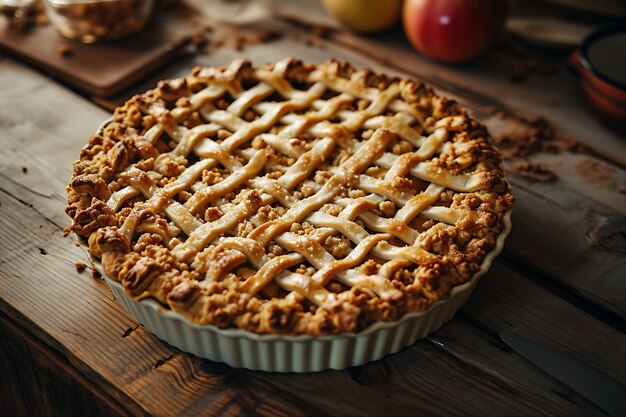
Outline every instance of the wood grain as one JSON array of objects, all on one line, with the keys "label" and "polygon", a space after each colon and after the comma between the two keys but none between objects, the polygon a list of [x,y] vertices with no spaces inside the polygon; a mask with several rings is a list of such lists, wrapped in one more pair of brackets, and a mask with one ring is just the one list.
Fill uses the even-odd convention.
[{"label": "wood grain", "polygon": [[556,350],[594,365],[626,385],[626,357],[623,353],[626,346],[626,336],[620,331],[600,322],[571,304],[554,296],[548,291],[533,283],[511,268],[511,264],[496,262],[478,285],[475,292],[463,309],[464,315],[480,326],[495,332],[510,331],[538,341]]},{"label": "wood grain", "polygon": [[[626,283],[623,278],[626,274],[626,258],[620,248],[625,244],[620,233],[626,223],[626,217],[601,207],[579,197],[568,202],[562,201],[558,203],[544,197],[553,190],[547,190],[539,194],[521,187],[514,188],[514,194],[517,198],[512,217],[513,229],[504,252],[506,256],[543,274],[542,280],[552,280],[596,305],[615,313],[620,320],[626,319]],[[589,234],[599,227],[603,227],[607,231],[612,233],[615,240],[604,239],[606,247],[591,238]]]},{"label": "wood grain", "polygon": [[[21,310],[3,306],[14,317],[24,322],[27,317],[36,320],[39,329],[26,322],[30,330],[47,341],[53,339],[57,348],[80,370],[112,396],[118,390],[117,399],[127,407],[135,406],[150,414],[183,415],[201,411],[205,415],[256,412],[263,415],[316,414],[360,414],[364,412],[402,414],[418,410],[441,415],[467,413],[479,415],[488,400],[489,408],[499,412],[510,410],[516,414],[580,414],[595,409],[580,397],[565,390],[567,401],[550,393],[564,389],[516,357],[517,369],[502,367],[495,373],[493,362],[508,363],[511,353],[492,347],[483,332],[459,318],[448,326],[465,328],[464,332],[451,331],[458,349],[448,340],[446,348],[425,341],[389,358],[350,372],[327,371],[318,374],[298,375],[268,374],[231,369],[178,352],[132,324],[111,297],[103,283],[73,272],[65,247],[51,248],[48,240],[27,237],[32,233],[49,235],[49,239],[60,239],[60,232],[51,224],[43,225],[43,232],[37,233],[37,221],[43,221],[40,214],[31,209],[21,215],[22,223],[14,213],[21,208],[13,199],[1,198],[0,233],[14,243],[0,245],[1,253],[15,253],[14,247],[24,247],[24,254],[0,259],[3,269],[12,280],[12,285],[7,285],[4,276],[0,286],[0,297],[4,300],[16,300]],[[47,278],[55,281],[54,292],[39,280],[28,279],[26,263],[32,271],[43,269],[58,271]],[[490,354],[468,359],[467,345],[480,349],[491,348]],[[472,401],[467,398],[449,399],[450,393],[462,389],[472,393]],[[511,320],[506,311],[492,310],[491,313]],[[603,335],[607,331],[597,322],[594,334]],[[532,398],[542,398],[543,407],[533,406]],[[423,388],[447,385],[442,391]],[[177,393],[175,402],[171,393]],[[384,403],[393,400],[393,406]]]},{"label": "wood grain", "polygon": [[[79,274],[73,262],[89,262],[83,247],[75,245],[75,237],[61,235],[69,222],[64,213],[64,189],[74,158],[88,136],[108,113],[39,74],[9,60],[0,58],[0,142],[4,151],[0,158],[0,309],[63,357],[97,389],[133,414],[168,415],[404,415],[408,414],[459,415],[583,415],[602,414],[596,407],[503,346],[495,336],[500,330],[511,330],[590,363],[619,380],[625,382],[624,334],[595,318],[530,279],[512,263],[497,262],[481,282],[463,312],[435,334],[397,354],[362,367],[302,375],[242,371],[185,354],[158,340],[127,316],[101,280],[90,278],[89,271]],[[603,217],[619,219],[619,206],[596,203],[607,200],[588,187],[578,195],[566,181],[544,188],[516,180],[517,205],[514,214],[514,230],[507,244],[507,257],[536,268],[547,279],[580,292],[582,298],[623,314],[623,259],[610,248],[595,247],[585,240],[587,226]],[[342,46],[307,47],[295,39],[297,34],[272,44],[258,44],[241,52],[226,48],[166,70],[154,78],[164,78],[187,72],[193,64],[222,65],[243,54],[257,61],[273,61],[289,55],[303,56],[315,63],[332,56],[352,60],[356,65],[383,68],[383,64]],[[573,161],[565,162],[562,176],[570,180]],[[476,80],[459,76],[463,91]],[[612,149],[611,137],[606,137],[600,146]],[[487,89],[480,94],[488,98],[495,91]],[[139,89],[156,84],[149,78]]]},{"label": "wood grain", "polygon": [[[112,395],[119,389],[118,398],[127,408],[154,414],[245,413],[252,410],[265,415],[322,414],[383,412],[389,408],[382,404],[393,398],[393,412],[401,414],[417,409],[442,414],[468,412],[479,415],[489,397],[489,406],[501,411],[507,409],[524,414],[537,414],[543,411],[531,405],[530,396],[544,396],[546,412],[575,414],[594,409],[579,397],[571,401],[562,401],[560,396],[545,395],[553,391],[537,389],[545,383],[555,391],[564,390],[525,365],[525,373],[502,370],[506,377],[498,377],[484,370],[492,368],[493,356],[467,360],[465,352],[449,348],[444,352],[436,345],[421,343],[400,354],[350,373],[333,371],[312,375],[280,375],[239,371],[181,354],[148,334],[126,317],[103,284],[73,270],[72,257],[84,260],[82,251],[71,244],[71,238],[62,238],[60,229],[43,218],[46,208],[40,206],[41,213],[5,194],[1,198],[0,234],[10,237],[0,247],[2,254],[13,254],[1,260],[3,273],[0,297],[15,303],[4,307],[28,326],[30,330],[54,345],[79,369]],[[447,400],[449,390],[433,392],[422,387],[449,384],[455,389],[463,388],[477,400],[468,404],[467,399]],[[470,326],[459,345],[482,346],[484,336]],[[49,270],[47,278],[28,279],[34,275],[25,271]],[[506,363],[511,353],[496,351],[501,363]],[[16,184],[2,184],[13,192],[19,191]],[[44,279],[54,281],[54,287],[45,284]],[[171,401],[175,391],[178,401]],[[28,319],[38,323],[36,329]],[[379,389],[370,386],[376,381]],[[519,381],[517,387],[510,381]]]},{"label": "wood grain", "polygon": [[29,415],[78,415],[109,416],[113,417],[126,415],[127,411],[116,402],[95,388],[92,382],[74,368],[66,359],[50,349],[48,345],[36,339],[13,322],[5,314],[0,314],[0,368],[1,372],[0,383],[0,415],[24,416]]}]

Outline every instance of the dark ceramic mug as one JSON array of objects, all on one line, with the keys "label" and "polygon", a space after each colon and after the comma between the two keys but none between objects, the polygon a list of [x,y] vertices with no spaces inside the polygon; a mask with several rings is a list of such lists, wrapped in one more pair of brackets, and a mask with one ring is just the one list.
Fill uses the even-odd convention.
[{"label": "dark ceramic mug", "polygon": [[604,124],[621,134],[626,136],[626,24],[621,26],[605,28],[590,34],[583,42],[582,46],[571,54],[569,64],[579,76],[583,92],[593,114]]}]

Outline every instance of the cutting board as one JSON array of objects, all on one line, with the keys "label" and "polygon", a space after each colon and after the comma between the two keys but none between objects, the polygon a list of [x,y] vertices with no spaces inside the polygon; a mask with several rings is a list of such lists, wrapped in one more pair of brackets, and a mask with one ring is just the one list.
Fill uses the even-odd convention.
[{"label": "cutting board", "polygon": [[60,80],[90,95],[101,97],[108,97],[116,94],[177,56],[189,42],[193,34],[197,29],[175,14],[160,12],[155,15],[144,30],[121,40],[91,44],[85,44],[62,37],[53,25],[35,26],[31,30],[24,32],[11,28],[5,19],[0,19],[0,48],[27,61]]}]

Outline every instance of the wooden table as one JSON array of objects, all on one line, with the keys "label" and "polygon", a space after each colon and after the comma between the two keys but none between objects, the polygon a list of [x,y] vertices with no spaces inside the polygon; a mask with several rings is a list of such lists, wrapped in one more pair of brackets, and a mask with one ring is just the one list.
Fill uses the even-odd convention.
[{"label": "wooden table", "polygon": [[[271,26],[285,35],[274,42],[247,44],[239,51],[228,41],[208,54],[193,54],[153,75],[111,102],[87,98],[6,55],[0,55],[0,300],[0,414],[204,415],[241,414],[278,415],[603,415],[597,407],[504,346],[496,334],[510,330],[597,367],[619,381],[626,384],[626,141],[602,126],[587,113],[577,80],[563,69],[564,55],[550,61],[544,53],[507,36],[490,53],[464,66],[446,66],[426,60],[411,49],[399,31],[376,37],[359,37],[338,28],[313,1],[305,14],[298,9],[302,2],[280,2],[279,14]],[[528,117],[543,116],[556,130],[555,136],[573,139],[557,152],[535,152],[526,158],[510,157],[504,162],[517,199],[513,215],[513,229],[504,250],[464,308],[440,330],[403,351],[379,361],[351,369],[310,374],[285,374],[254,372],[196,358],[166,344],[147,332],[123,311],[103,281],[91,277],[90,268],[80,274],[74,263],[90,264],[85,248],[73,235],[63,236],[69,220],[64,213],[66,184],[74,158],[90,133],[110,114],[104,109],[154,85],[158,79],[184,74],[194,65],[223,65],[240,56],[259,62],[271,61],[292,55],[314,63],[333,57],[349,60],[355,65],[428,80],[443,94],[451,95],[464,104],[497,136],[511,129],[532,129]],[[533,71],[523,80],[514,70],[535,57],[552,65],[552,71]],[[523,163],[542,164],[549,178],[529,175]],[[329,25],[331,30],[312,30],[311,23]]]}]

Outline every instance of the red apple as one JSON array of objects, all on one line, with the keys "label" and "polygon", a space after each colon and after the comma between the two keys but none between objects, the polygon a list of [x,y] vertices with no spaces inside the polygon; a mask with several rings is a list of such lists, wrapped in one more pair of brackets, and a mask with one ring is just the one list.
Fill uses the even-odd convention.
[{"label": "red apple", "polygon": [[495,40],[504,23],[507,12],[506,0],[406,0],[403,9],[403,22],[406,34],[414,47],[425,55],[442,61],[453,62],[459,62],[466,61],[475,57],[486,50]]}]

